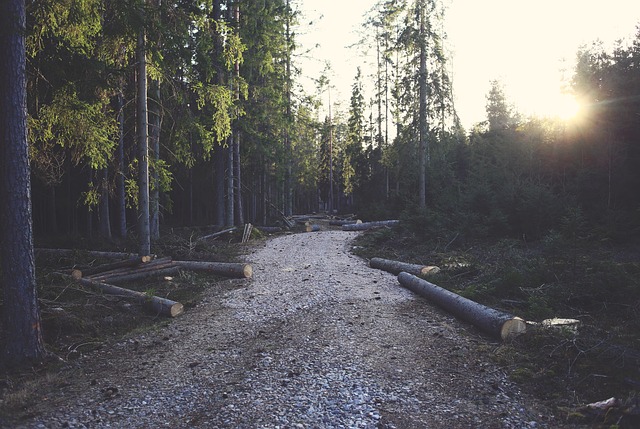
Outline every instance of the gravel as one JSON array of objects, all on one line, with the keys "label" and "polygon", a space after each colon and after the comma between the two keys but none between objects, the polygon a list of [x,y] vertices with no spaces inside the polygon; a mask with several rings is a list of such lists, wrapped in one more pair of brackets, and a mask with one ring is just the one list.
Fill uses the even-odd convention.
[{"label": "gravel", "polygon": [[366,262],[348,253],[356,232],[323,231],[304,234],[292,234],[272,238],[246,256],[255,269],[253,280],[229,280],[210,290],[200,304],[159,330],[137,335],[77,359],[65,372],[66,382],[49,406],[37,407],[14,428],[149,428],[156,427],[233,428],[529,428],[560,427],[546,409],[523,393],[480,351],[499,346],[401,287],[393,275],[368,268]]}]

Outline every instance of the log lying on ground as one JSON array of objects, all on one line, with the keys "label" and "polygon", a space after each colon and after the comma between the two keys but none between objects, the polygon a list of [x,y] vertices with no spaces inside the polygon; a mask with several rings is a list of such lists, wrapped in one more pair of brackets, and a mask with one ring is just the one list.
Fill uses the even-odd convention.
[{"label": "log lying on ground", "polygon": [[171,257],[164,257],[149,262],[141,266],[126,268],[128,267],[119,268],[104,272],[101,272],[87,276],[93,280],[103,281],[108,278],[135,273],[148,271],[152,271],[168,267],[172,265]]},{"label": "log lying on ground", "polygon": [[117,259],[122,259],[126,258],[128,259],[138,257],[137,253],[114,252],[108,251],[94,251],[90,250],[68,249],[35,248],[35,252],[36,256],[39,255],[55,256],[60,257],[70,257],[78,255],[86,255],[94,258]]},{"label": "log lying on ground", "polygon": [[397,276],[400,284],[410,290],[430,300],[442,308],[463,320],[467,321],[486,333],[497,338],[505,339],[526,332],[526,324],[524,320],[509,314],[488,307],[458,295],[406,272],[402,272]]},{"label": "log lying on ground", "polygon": [[308,232],[315,232],[320,231],[320,226],[316,224],[309,224],[311,225],[306,225],[305,229],[307,233]]},{"label": "log lying on ground", "polygon": [[207,262],[201,261],[174,261],[174,264],[183,268],[194,271],[204,271],[228,277],[241,278],[252,278],[252,268],[251,264],[237,263]]},{"label": "log lying on ground", "polygon": [[264,233],[272,233],[281,232],[282,230],[282,228],[281,227],[273,226],[256,226],[255,228]]},{"label": "log lying on ground", "polygon": [[113,285],[96,281],[89,279],[83,278],[77,280],[80,284],[94,288],[104,293],[121,296],[132,299],[136,302],[148,307],[160,315],[171,317],[176,317],[184,312],[184,308],[181,303],[164,298],[155,296],[150,296],[144,293],[123,288]]},{"label": "log lying on ground", "polygon": [[441,270],[435,266],[427,266],[402,262],[380,258],[372,258],[370,261],[370,267],[373,268],[383,270],[396,275],[403,271],[417,276],[435,274]]},{"label": "log lying on ground", "polygon": [[361,224],[362,222],[361,220],[357,220],[353,219],[355,220],[333,220],[329,221],[329,225],[334,226],[341,226],[355,224]]},{"label": "log lying on ground", "polygon": [[375,228],[392,226],[396,225],[401,221],[397,220],[388,220],[384,221],[365,222],[357,224],[351,224],[343,225],[342,228],[343,231],[361,231],[370,229]]},{"label": "log lying on ground", "polygon": [[238,228],[234,226],[234,227],[223,230],[212,234],[201,237],[197,240],[204,240],[218,237],[228,233],[230,233],[236,230]]},{"label": "log lying on ground", "polygon": [[87,278],[94,281],[117,283],[142,280],[149,278],[155,278],[168,276],[172,276],[178,273],[180,269],[180,267],[172,263],[170,263],[162,267],[154,267],[153,269],[139,270],[134,270],[128,273],[114,274],[96,279],[91,277]]},{"label": "log lying on ground", "polygon": [[88,276],[121,268],[127,268],[136,267],[149,262],[152,260],[152,256],[145,256],[141,257],[137,256],[132,258],[114,262],[81,269],[74,269],[71,275],[75,278],[79,278]]}]

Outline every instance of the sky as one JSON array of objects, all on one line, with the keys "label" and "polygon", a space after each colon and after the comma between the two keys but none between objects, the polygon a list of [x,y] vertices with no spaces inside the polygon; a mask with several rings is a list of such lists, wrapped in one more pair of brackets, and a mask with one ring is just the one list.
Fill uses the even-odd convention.
[{"label": "sky", "polygon": [[[498,80],[503,84],[507,100],[523,115],[559,115],[567,97],[562,95],[563,82],[571,77],[576,53],[581,45],[589,44],[598,39],[610,47],[617,39],[634,37],[640,20],[640,0],[445,0],[448,5],[445,21],[453,80],[456,108],[464,126],[468,129],[474,124],[485,119],[486,96],[492,80]],[[293,0],[294,5],[303,13],[298,36],[301,51],[312,48],[311,55],[298,58],[297,62],[302,70],[302,83],[311,92],[314,87],[310,79],[320,75],[327,61],[331,62],[333,90],[332,102],[341,100],[346,111],[357,65],[364,65],[365,59],[358,50],[349,47],[359,40],[364,15],[373,7],[377,0]]]}]

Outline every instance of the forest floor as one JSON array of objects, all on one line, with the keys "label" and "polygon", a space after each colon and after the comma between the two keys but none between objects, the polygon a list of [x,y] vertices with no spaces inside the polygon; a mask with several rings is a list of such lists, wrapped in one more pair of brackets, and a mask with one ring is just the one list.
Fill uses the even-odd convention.
[{"label": "forest floor", "polygon": [[[414,258],[421,250],[392,238],[387,230],[361,234],[323,228],[320,232],[279,235],[273,238],[253,240],[250,245],[202,245],[189,238],[167,238],[161,250],[177,259],[236,259],[251,262],[255,272],[252,280],[233,280],[185,272],[170,281],[140,284],[139,288],[185,303],[186,312],[175,320],[159,319],[120,299],[100,295],[61,281],[53,272],[78,263],[70,260],[47,261],[47,270],[39,269],[44,327],[49,350],[59,357],[57,361],[19,373],[4,373],[0,378],[0,427],[194,427],[211,428],[306,427],[329,428],[540,428],[609,427],[621,419],[615,411],[605,420],[578,410],[579,405],[609,397],[612,375],[580,366],[584,343],[567,332],[529,334],[505,343],[494,341],[400,287],[393,275],[368,268],[366,259],[353,255]],[[423,251],[422,258],[437,259],[444,269],[438,281],[478,279],[481,265],[470,253],[435,251]],[[605,387],[597,390],[594,379]],[[504,261],[504,253],[493,260]]]}]

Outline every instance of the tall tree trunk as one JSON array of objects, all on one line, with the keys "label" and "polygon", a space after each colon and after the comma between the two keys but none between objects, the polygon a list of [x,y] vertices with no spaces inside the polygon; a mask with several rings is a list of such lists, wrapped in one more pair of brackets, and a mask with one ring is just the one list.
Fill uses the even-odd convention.
[{"label": "tall tree trunk", "polygon": [[[234,175],[234,184],[235,212],[238,223],[240,225],[244,224],[244,219],[242,203],[242,196],[241,187],[242,189],[241,174],[240,145],[240,130],[238,125],[239,115],[237,111],[236,115],[235,136],[233,148],[234,154],[234,161],[233,165]],[[240,65],[239,60],[236,60],[234,68],[235,68],[235,77],[237,81],[235,87],[235,93],[236,103],[239,103],[240,97],[239,78],[240,80]],[[236,27],[236,32],[239,33],[240,25],[240,13],[239,4],[236,0],[234,3],[234,11]]]},{"label": "tall tree trunk", "polygon": [[27,131],[26,59],[25,50],[26,21],[24,0],[3,0],[0,4],[0,96],[0,196],[2,203],[0,207],[0,268],[3,291],[3,314],[4,332],[2,358],[7,365],[16,365],[43,360],[45,353],[37,295],[33,243],[30,171],[28,154]]},{"label": "tall tree trunk", "polygon": [[144,256],[150,254],[149,179],[148,155],[149,157],[148,136],[147,84],[146,59],[146,43],[144,30],[141,30],[138,36],[137,46],[138,66],[138,95],[137,111],[138,117],[138,184],[139,188],[138,205],[138,224],[139,246],[139,255]]},{"label": "tall tree trunk", "polygon": [[293,213],[293,199],[292,174],[292,151],[290,137],[290,132],[292,123],[291,110],[291,48],[292,50],[290,26],[291,17],[290,0],[286,0],[286,75],[285,79],[286,103],[285,147],[286,165],[284,186],[285,200],[285,215],[290,217]]},{"label": "tall tree trunk", "polygon": [[159,176],[158,169],[160,157],[160,135],[162,120],[162,114],[160,102],[160,81],[154,80],[152,84],[152,90],[154,99],[152,105],[152,111],[150,127],[150,152],[153,158],[153,165],[151,179],[150,212],[150,232],[151,240],[158,240],[160,236],[159,222],[160,204],[160,195]]},{"label": "tall tree trunk", "polygon": [[109,195],[108,168],[104,168],[101,172],[101,177],[99,178],[100,184],[99,220],[99,232],[100,236],[109,240],[112,238],[111,229],[110,218]]},{"label": "tall tree trunk", "polygon": [[227,159],[227,179],[226,183],[227,187],[226,210],[226,214],[225,225],[230,226],[234,225],[234,221],[235,217],[234,212],[234,171],[234,138],[233,134],[228,139],[228,145],[226,149]]},{"label": "tall tree trunk", "polygon": [[117,210],[117,216],[118,220],[117,224],[118,230],[117,235],[121,238],[125,238],[127,234],[126,215],[126,205],[125,180],[124,164],[125,166],[124,155],[124,146],[125,142],[124,135],[124,94],[123,96],[122,88],[118,93],[118,117],[117,115],[119,139],[116,154],[116,176],[115,180],[116,188]]},{"label": "tall tree trunk", "polygon": [[427,120],[427,81],[426,52],[427,48],[425,22],[425,9],[424,2],[420,0],[420,18],[419,46],[420,50],[419,91],[419,150],[418,154],[419,160],[419,207],[422,209],[426,208],[426,175],[428,147],[427,138],[428,127]]}]

